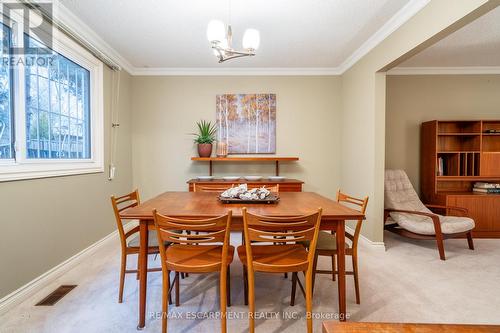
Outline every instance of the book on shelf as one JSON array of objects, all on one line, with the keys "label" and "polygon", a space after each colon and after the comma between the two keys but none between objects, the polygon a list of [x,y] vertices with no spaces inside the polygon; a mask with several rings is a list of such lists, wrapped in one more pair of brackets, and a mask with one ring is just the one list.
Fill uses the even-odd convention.
[{"label": "book on shelf", "polygon": [[473,188],[473,192],[481,193],[492,194],[500,194],[500,188],[486,188],[488,189],[482,188]]},{"label": "book on shelf", "polygon": [[444,174],[444,161],[442,157],[439,157],[438,160],[438,167],[437,176],[443,176]]},{"label": "book on shelf", "polygon": [[474,188],[481,189],[500,189],[500,184],[491,183],[481,182],[477,182],[474,184]]}]

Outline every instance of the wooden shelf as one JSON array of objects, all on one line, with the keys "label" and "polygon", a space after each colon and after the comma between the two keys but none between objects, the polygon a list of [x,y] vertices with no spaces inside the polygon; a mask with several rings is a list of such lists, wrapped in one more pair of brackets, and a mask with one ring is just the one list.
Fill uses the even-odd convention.
[{"label": "wooden shelf", "polygon": [[500,131],[500,120],[448,121],[429,121],[422,124],[421,129],[421,177],[421,193],[424,202],[434,204],[456,206],[468,209],[470,218],[474,219],[475,223],[474,236],[500,238],[500,221],[499,217],[500,194],[487,194],[473,192],[474,183],[483,182],[500,183],[500,133],[485,133],[490,130]]},{"label": "wooden shelf", "polygon": [[478,132],[476,133],[438,133],[439,136],[479,136],[482,134]]},{"label": "wooden shelf", "polygon": [[441,154],[447,154],[464,153],[480,153],[480,151],[439,151],[436,153]]},{"label": "wooden shelf", "polygon": [[443,180],[450,181],[499,181],[500,177],[496,176],[491,177],[485,176],[438,176],[435,178],[439,181]]},{"label": "wooden shelf", "polygon": [[209,162],[209,175],[212,176],[213,172],[213,162],[274,162],[275,164],[276,176],[279,176],[279,162],[288,162],[297,161],[300,159],[297,157],[289,157],[267,156],[254,156],[248,157],[244,156],[242,157],[191,157],[191,160],[194,161]]},{"label": "wooden shelf", "polygon": [[261,157],[192,157],[191,160],[194,161],[206,161],[229,162],[249,162],[256,161],[254,162],[263,161],[280,161],[278,162],[287,161],[297,161],[300,159],[297,157],[281,157],[263,156]]}]

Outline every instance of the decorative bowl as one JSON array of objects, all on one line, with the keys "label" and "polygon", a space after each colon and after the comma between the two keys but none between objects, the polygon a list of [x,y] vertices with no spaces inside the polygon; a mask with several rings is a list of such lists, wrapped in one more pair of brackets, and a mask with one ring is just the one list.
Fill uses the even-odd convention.
[{"label": "decorative bowl", "polygon": [[226,177],[222,177],[223,180],[230,181],[234,181],[240,179],[240,176],[224,176]]},{"label": "decorative bowl", "polygon": [[250,181],[254,181],[261,180],[262,178],[262,176],[244,176],[243,178],[246,180]]},{"label": "decorative bowl", "polygon": [[199,180],[211,180],[215,177],[211,176],[197,176],[196,178]]}]

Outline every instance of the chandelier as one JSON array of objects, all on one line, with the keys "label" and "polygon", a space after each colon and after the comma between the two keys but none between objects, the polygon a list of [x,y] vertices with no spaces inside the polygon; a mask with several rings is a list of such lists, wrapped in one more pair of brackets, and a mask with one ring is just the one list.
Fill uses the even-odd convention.
[{"label": "chandelier", "polygon": [[254,29],[246,29],[243,36],[242,43],[243,50],[235,50],[232,46],[232,29],[230,24],[226,25],[221,20],[213,20],[209,22],[207,29],[207,38],[210,43],[214,53],[218,58],[220,63],[231,59],[248,56],[255,56],[255,52],[258,48],[260,43],[260,35],[258,30]]}]

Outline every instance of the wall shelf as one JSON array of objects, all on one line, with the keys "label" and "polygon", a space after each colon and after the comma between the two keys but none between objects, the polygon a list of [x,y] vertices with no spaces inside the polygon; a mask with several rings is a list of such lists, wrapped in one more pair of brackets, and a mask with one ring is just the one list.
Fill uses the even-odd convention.
[{"label": "wall shelf", "polygon": [[279,166],[280,162],[291,162],[300,160],[298,157],[292,157],[258,156],[252,156],[250,157],[191,157],[191,161],[209,162],[209,175],[212,176],[213,172],[213,162],[221,162],[225,163],[236,162],[274,162],[276,167],[276,176],[279,176]]}]

